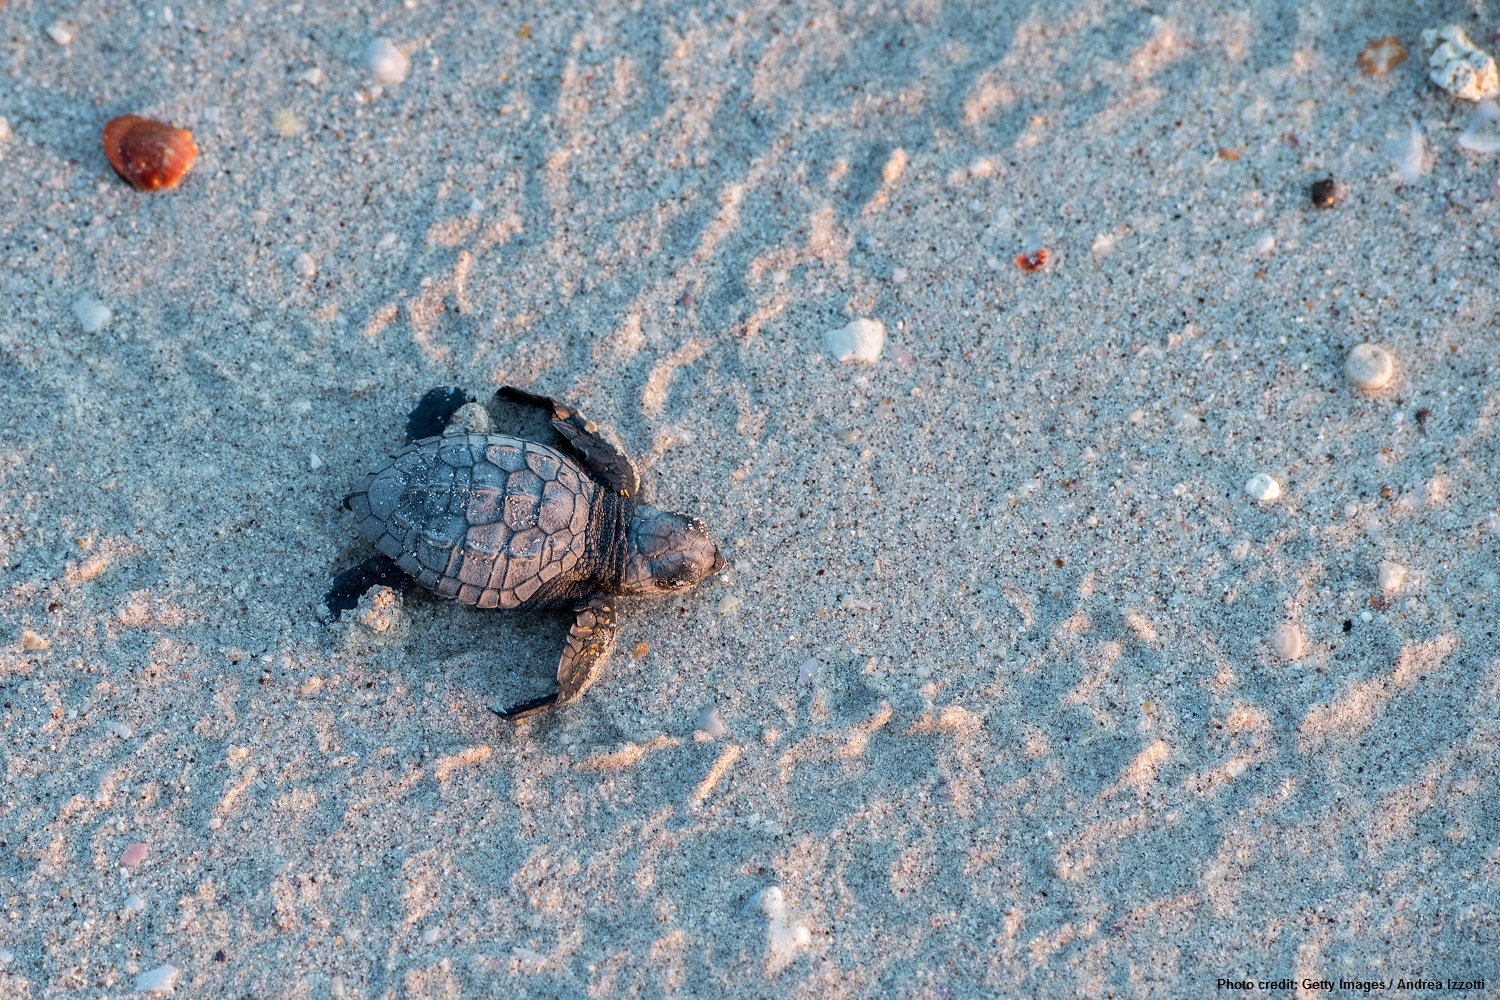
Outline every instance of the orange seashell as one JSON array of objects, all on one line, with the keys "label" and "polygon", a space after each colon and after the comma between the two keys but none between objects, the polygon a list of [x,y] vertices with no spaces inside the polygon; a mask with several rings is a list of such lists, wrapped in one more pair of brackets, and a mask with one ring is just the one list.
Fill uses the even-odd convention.
[{"label": "orange seashell", "polygon": [[127,115],[110,120],[103,128],[102,137],[104,150],[110,164],[119,176],[137,190],[152,191],[175,186],[193,163],[197,152],[190,132],[134,115]]},{"label": "orange seashell", "polygon": [[1048,255],[1045,248],[1039,248],[1031,252],[1019,254],[1014,258],[1014,265],[1025,273],[1034,273],[1041,270],[1046,264]]}]

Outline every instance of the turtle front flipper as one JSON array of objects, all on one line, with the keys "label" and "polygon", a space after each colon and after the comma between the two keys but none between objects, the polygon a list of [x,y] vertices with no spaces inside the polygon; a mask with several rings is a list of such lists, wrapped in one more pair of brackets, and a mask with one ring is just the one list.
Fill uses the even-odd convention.
[{"label": "turtle front flipper", "polygon": [[532,393],[510,386],[505,386],[496,391],[497,398],[548,409],[553,427],[568,443],[583,462],[585,468],[612,490],[626,497],[635,497],[639,491],[639,474],[633,462],[618,448],[601,435],[597,426],[576,410],[549,397]]},{"label": "turtle front flipper", "polygon": [[594,682],[603,663],[614,647],[617,633],[617,619],[613,603],[604,595],[598,595],[575,607],[575,617],[557,668],[557,689],[548,695],[525,702],[508,709],[490,709],[499,717],[508,721],[514,721],[575,700]]}]

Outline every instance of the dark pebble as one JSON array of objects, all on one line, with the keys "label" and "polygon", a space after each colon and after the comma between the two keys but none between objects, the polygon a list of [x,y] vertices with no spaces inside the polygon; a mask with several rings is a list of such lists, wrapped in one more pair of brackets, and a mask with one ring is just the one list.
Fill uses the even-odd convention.
[{"label": "dark pebble", "polygon": [[1310,191],[1310,198],[1313,205],[1319,208],[1328,208],[1334,206],[1337,196],[1336,183],[1332,177],[1328,177],[1312,184]]}]

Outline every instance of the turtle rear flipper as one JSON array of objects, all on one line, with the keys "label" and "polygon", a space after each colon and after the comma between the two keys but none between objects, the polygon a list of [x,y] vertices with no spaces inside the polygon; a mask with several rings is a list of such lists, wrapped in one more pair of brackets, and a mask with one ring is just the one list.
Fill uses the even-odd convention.
[{"label": "turtle rear flipper", "polygon": [[604,595],[598,595],[575,607],[575,620],[570,629],[557,669],[557,687],[552,693],[506,709],[491,708],[493,712],[505,721],[516,721],[555,706],[565,705],[577,699],[595,680],[603,663],[613,649],[617,633],[617,619],[613,603]]},{"label": "turtle rear flipper", "polygon": [[408,414],[406,430],[406,443],[410,445],[414,441],[443,434],[451,417],[464,405],[475,400],[463,389],[455,387],[439,387],[428,391]]},{"label": "turtle rear flipper", "polygon": [[372,587],[379,585],[388,586],[405,594],[416,582],[388,556],[381,554],[372,557],[334,577],[325,596],[325,604],[335,619],[343,611],[355,608],[361,597]]},{"label": "turtle rear flipper", "polygon": [[495,393],[497,399],[543,408],[549,412],[551,425],[568,443],[589,471],[612,490],[626,497],[635,497],[639,491],[639,474],[633,462],[619,448],[602,436],[599,427],[576,410],[549,397],[505,385]]}]

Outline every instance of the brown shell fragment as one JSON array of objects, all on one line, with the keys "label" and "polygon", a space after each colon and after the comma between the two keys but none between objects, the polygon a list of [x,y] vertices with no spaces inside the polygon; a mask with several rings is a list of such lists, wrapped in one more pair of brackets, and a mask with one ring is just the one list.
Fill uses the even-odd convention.
[{"label": "brown shell fragment", "polygon": [[1025,273],[1035,273],[1043,269],[1047,262],[1048,255],[1045,248],[1039,248],[1035,250],[1017,255],[1014,259],[1015,266]]},{"label": "brown shell fragment", "polygon": [[1360,52],[1356,59],[1357,66],[1364,75],[1374,77],[1383,76],[1405,61],[1408,53],[1396,37],[1386,37],[1371,42]]},{"label": "brown shell fragment", "polygon": [[151,191],[174,187],[193,164],[197,152],[190,132],[134,115],[127,115],[110,120],[103,128],[102,139],[105,154],[116,173],[136,190]]}]

